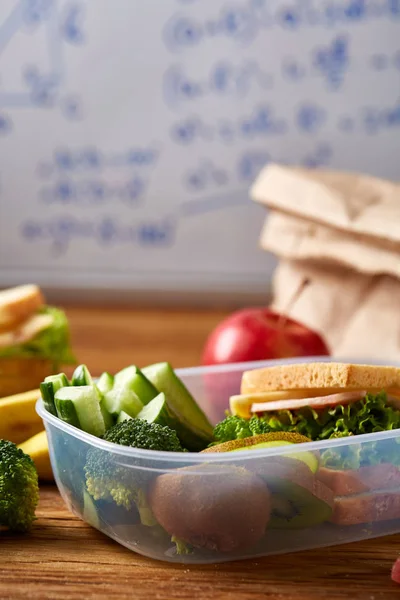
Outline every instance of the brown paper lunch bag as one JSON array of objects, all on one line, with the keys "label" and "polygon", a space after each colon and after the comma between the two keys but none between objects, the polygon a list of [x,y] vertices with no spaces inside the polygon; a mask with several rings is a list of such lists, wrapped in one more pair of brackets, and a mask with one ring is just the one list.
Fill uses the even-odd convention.
[{"label": "brown paper lunch bag", "polygon": [[[400,187],[396,184],[356,174],[332,172],[312,172],[273,165],[264,170],[252,190],[253,198],[271,208],[260,239],[262,248],[275,254],[280,260],[273,279],[273,308],[298,320],[323,334],[334,355],[379,360],[383,362],[400,361]],[[306,280],[309,285],[301,292],[294,305],[289,308],[292,299]]]}]

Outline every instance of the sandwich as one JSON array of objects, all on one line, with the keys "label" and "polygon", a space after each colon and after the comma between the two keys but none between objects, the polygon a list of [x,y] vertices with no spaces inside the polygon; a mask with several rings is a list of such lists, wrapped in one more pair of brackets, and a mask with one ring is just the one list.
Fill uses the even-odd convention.
[{"label": "sandwich", "polygon": [[292,364],[252,370],[244,372],[241,384],[241,394],[230,397],[230,409],[233,415],[249,418],[253,415],[263,419],[269,431],[290,431],[304,435],[313,440],[320,440],[400,428],[400,368],[385,366],[327,363]]},{"label": "sandwich", "polygon": [[334,493],[333,512],[330,521],[341,526],[366,524],[400,518],[400,368],[385,366],[327,363],[292,364],[252,370],[243,374],[240,395],[230,397],[230,410],[236,422],[229,431],[236,431],[239,437],[246,430],[244,423],[248,424],[249,435],[273,432],[290,432],[300,434],[313,441],[356,436],[389,430],[398,430],[398,434],[378,441],[362,440],[321,449],[319,469],[316,474],[317,479]]},{"label": "sandwich", "polygon": [[47,306],[40,288],[35,285],[24,285],[0,291],[0,397],[2,397],[37,388],[46,376],[58,372],[61,364],[73,364],[75,360],[71,350],[68,321],[63,311],[54,307]]}]

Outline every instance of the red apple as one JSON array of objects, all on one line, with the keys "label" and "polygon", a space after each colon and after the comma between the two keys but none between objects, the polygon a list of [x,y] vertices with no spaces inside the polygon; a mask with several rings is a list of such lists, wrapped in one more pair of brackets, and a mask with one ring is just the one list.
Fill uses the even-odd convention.
[{"label": "red apple", "polygon": [[205,345],[202,360],[203,364],[207,365],[286,358],[329,355],[329,349],[320,335],[304,325],[264,307],[254,307],[236,311],[219,324],[209,337]]},{"label": "red apple", "polygon": [[391,575],[392,580],[396,583],[400,584],[400,558],[398,558],[394,564],[392,568]]}]

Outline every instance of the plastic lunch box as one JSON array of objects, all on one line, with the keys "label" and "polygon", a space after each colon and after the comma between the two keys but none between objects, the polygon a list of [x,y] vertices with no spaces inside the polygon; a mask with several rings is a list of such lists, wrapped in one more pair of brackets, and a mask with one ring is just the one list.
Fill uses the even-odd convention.
[{"label": "plastic lunch box", "polygon": [[[138,450],[108,443],[74,428],[49,414],[39,399],[36,410],[43,419],[48,437],[50,456],[56,482],[63,499],[72,512],[122,545],[143,555],[163,561],[197,564],[222,562],[334,545],[400,532],[400,489],[392,490],[389,496],[398,518],[384,518],[388,496],[381,498],[380,519],[349,525],[332,523],[330,510],[326,510],[326,495],[318,490],[318,470],[314,475],[308,467],[306,481],[301,478],[311,452],[323,457],[326,452],[346,453],[354,448],[368,452],[372,447],[376,457],[393,456],[393,450],[400,449],[400,429],[332,440],[221,454],[163,453]],[[175,493],[176,519],[192,529],[201,548],[193,548],[189,554],[178,554],[169,534],[159,526],[143,526],[135,513],[125,513],[124,519],[114,504],[103,501],[96,503],[96,510],[90,510],[86,500],[84,467],[87,450],[97,447],[103,461],[112,461],[117,478],[141,478],[149,490],[159,475],[178,476],[183,493]],[[243,370],[306,360],[270,361],[176,370],[213,423],[223,419],[230,395],[238,393]],[[260,489],[259,473],[266,475],[269,498]],[[264,502],[272,504],[273,517],[266,524]],[[294,462],[299,465],[297,476],[287,465]],[[370,486],[370,482],[364,481],[361,469],[357,480]],[[284,512],[297,517],[286,521]],[[327,361],[327,357],[307,359]],[[331,503],[334,494],[328,489]],[[215,550],[215,535],[219,541]],[[345,362],[364,362],[352,359]]]}]

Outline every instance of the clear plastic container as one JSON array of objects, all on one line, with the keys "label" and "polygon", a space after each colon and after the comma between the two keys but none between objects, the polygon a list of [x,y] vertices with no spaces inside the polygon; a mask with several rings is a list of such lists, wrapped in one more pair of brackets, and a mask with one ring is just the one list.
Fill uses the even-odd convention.
[{"label": "clear plastic container", "polygon": [[[74,428],[49,414],[39,399],[37,409],[46,427],[53,470],[60,493],[71,511],[119,543],[134,551],[158,560],[189,564],[216,563],[327,546],[400,532],[400,443],[400,429],[332,440],[220,454],[162,453],[138,450],[108,443]],[[288,361],[272,361],[180,370],[176,371],[213,422],[223,419],[230,395],[238,392],[243,370],[290,362],[306,362],[300,359]],[[116,485],[128,490],[128,505],[133,490],[142,489],[140,498],[154,509],[142,511],[142,523],[135,505],[128,510],[105,500],[94,502],[85,490],[85,466],[89,452],[114,479]],[[350,458],[372,456],[375,466],[355,468],[342,473],[322,466],[332,458],[333,454]],[[180,553],[171,538],[171,533],[185,543],[178,544]],[[154,512],[165,527],[152,523]]]}]

